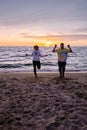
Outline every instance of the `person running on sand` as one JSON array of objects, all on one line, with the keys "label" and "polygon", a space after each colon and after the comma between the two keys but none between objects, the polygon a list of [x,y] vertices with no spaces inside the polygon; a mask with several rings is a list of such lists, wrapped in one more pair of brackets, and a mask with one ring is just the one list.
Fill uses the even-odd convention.
[{"label": "person running on sand", "polygon": [[65,69],[67,57],[67,54],[70,52],[72,52],[72,50],[70,46],[71,45],[67,45],[68,48],[64,48],[64,43],[61,43],[60,46],[60,48],[56,49],[57,45],[55,45],[52,51],[53,52],[57,52],[58,58],[58,64],[59,68],[60,78],[64,78]]},{"label": "person running on sand", "polygon": [[[33,56],[33,65],[35,78],[37,78],[37,72],[36,68],[41,69],[40,57],[48,56],[46,55],[41,55],[38,45],[36,45],[35,44],[34,49],[31,56]],[[28,54],[25,55],[28,56]]]}]

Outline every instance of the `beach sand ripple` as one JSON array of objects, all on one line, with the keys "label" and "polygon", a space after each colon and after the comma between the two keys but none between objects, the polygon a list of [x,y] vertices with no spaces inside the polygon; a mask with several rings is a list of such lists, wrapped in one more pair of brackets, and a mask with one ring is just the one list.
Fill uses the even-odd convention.
[{"label": "beach sand ripple", "polygon": [[39,73],[39,77],[35,79],[32,73],[1,73],[0,76],[0,130],[87,130],[87,73],[68,73],[66,74],[66,78],[62,79],[59,78],[57,74],[53,73]]}]

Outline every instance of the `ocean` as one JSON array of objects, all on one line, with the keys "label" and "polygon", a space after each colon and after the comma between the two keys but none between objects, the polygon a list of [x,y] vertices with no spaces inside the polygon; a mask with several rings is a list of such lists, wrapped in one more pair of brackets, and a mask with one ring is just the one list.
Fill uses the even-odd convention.
[{"label": "ocean", "polygon": [[[33,47],[0,47],[0,72],[33,72],[32,59],[32,57],[31,56],[27,56],[26,58],[25,54],[29,54],[30,55],[32,53]],[[81,47],[72,47],[73,53],[69,53],[68,55],[66,68],[66,72],[87,72],[87,46],[83,46]],[[58,66],[57,62],[58,62],[57,54],[52,52],[52,47],[40,47],[40,50],[42,54],[43,55],[47,54],[49,56],[45,57],[41,57],[41,69],[37,71],[39,72],[57,72],[58,70]]]}]

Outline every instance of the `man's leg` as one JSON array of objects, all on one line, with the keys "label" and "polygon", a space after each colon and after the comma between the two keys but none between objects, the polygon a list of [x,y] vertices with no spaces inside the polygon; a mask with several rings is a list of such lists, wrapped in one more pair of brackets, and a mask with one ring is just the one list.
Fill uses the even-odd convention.
[{"label": "man's leg", "polygon": [[62,67],[61,62],[58,62],[59,70],[60,76],[61,78],[61,73]]},{"label": "man's leg", "polygon": [[65,70],[66,62],[63,62],[63,66],[62,64],[63,68],[62,73],[62,77],[64,77]]},{"label": "man's leg", "polygon": [[64,74],[65,70],[66,62],[58,62],[59,70],[60,74],[60,78],[64,78]]}]

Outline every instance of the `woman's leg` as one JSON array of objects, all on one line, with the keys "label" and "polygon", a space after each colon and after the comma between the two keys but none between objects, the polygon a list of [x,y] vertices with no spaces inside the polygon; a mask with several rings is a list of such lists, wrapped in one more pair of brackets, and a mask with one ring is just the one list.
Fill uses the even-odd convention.
[{"label": "woman's leg", "polygon": [[36,68],[36,64],[37,66],[36,61],[33,61],[33,63],[34,73],[35,77],[37,77]]},{"label": "woman's leg", "polygon": [[41,68],[41,64],[40,61],[37,61],[37,68],[40,69]]}]

